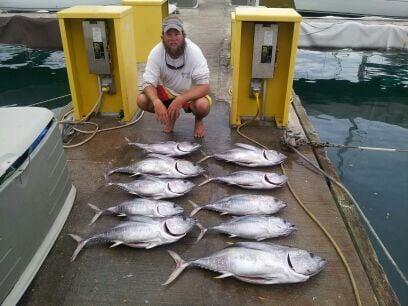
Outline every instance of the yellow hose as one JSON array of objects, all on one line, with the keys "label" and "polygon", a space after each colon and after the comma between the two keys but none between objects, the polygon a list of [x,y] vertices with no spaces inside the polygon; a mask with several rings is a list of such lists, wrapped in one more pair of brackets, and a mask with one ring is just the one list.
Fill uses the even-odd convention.
[{"label": "yellow hose", "polygon": [[[349,276],[355,297],[358,306],[362,306],[360,295],[357,287],[356,282],[350,267],[345,257],[338,244],[330,234],[301,200],[295,192],[292,186],[288,180],[287,184],[290,191],[296,200],[303,209],[311,219],[315,222],[332,244],[341,259],[343,263]],[[259,142],[242,133],[241,128],[256,120],[258,117],[260,109],[259,100],[259,93],[255,91],[255,95],[257,106],[257,111],[254,117],[250,120],[238,126],[237,133],[244,138],[256,144],[265,149],[269,149],[266,146]],[[281,168],[284,175],[287,175],[286,170],[281,163]]]}]

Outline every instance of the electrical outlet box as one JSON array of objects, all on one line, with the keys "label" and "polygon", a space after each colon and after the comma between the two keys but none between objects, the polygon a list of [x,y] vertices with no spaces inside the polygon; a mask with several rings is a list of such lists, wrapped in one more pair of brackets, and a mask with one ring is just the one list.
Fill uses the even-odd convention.
[{"label": "electrical outlet box", "polygon": [[100,96],[100,90],[104,91],[99,110],[102,115],[123,114],[123,121],[131,121],[137,110],[136,100],[138,93],[138,78],[135,47],[134,23],[133,8],[129,6],[116,6],[112,5],[106,6],[92,5],[88,6],[78,5],[56,12],[60,28],[62,44],[66,61],[66,67],[74,111],[75,120],[81,120],[93,109]]},{"label": "electrical outlet box", "polygon": [[255,23],[254,42],[252,64],[252,78],[259,78],[268,79],[273,78],[275,65],[275,60],[276,50],[278,31],[278,25],[271,23]]},{"label": "electrical outlet box", "polygon": [[85,47],[87,52],[89,72],[93,74],[102,75],[109,74],[111,73],[109,51],[108,47],[107,34],[106,22],[102,20],[84,20],[82,23],[85,43]]}]

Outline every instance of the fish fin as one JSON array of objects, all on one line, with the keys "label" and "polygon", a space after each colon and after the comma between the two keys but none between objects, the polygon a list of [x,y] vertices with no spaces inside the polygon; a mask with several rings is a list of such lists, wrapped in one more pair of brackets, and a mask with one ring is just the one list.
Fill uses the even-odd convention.
[{"label": "fish fin", "polygon": [[154,218],[145,216],[137,215],[133,215],[131,216],[127,216],[127,221],[137,222],[144,223],[151,223],[158,219],[159,218]]},{"label": "fish fin", "polygon": [[139,147],[140,147],[141,144],[133,142],[128,138],[126,137],[124,137],[126,141],[128,144],[129,145],[133,145]]},{"label": "fish fin", "polygon": [[229,238],[233,238],[237,237],[237,235],[231,234],[230,233]]},{"label": "fish fin", "polygon": [[141,175],[143,173],[138,172],[136,173],[134,173],[129,176],[132,177],[133,177]]},{"label": "fish fin", "polygon": [[227,212],[223,212],[219,215],[227,215],[229,213]]},{"label": "fish fin", "polygon": [[163,183],[163,180],[155,176],[147,174],[142,174],[141,176],[146,179],[150,179],[150,180]]},{"label": "fish fin", "polygon": [[171,161],[175,161],[175,159],[169,156],[155,153],[150,153],[146,156],[151,157],[157,158],[159,159]]},{"label": "fish fin", "polygon": [[267,237],[260,237],[256,238],[256,241],[261,241],[267,239]]},{"label": "fish fin", "polygon": [[234,276],[234,274],[229,272],[226,272],[218,276],[214,277],[214,279],[221,279],[229,277]]},{"label": "fish fin", "polygon": [[258,151],[262,149],[256,147],[252,145],[241,143],[235,143],[235,146],[237,146],[241,148],[247,149],[253,151]]},{"label": "fish fin", "polygon": [[121,214],[117,214],[117,216],[121,217],[125,217],[128,216],[124,213],[119,213]]},{"label": "fish fin", "polygon": [[207,184],[208,183],[214,180],[216,178],[209,178],[207,179],[198,185],[198,187],[200,187]]},{"label": "fish fin", "polygon": [[186,267],[188,267],[190,263],[189,263],[185,261],[176,253],[172,251],[168,250],[168,252],[175,262],[176,263],[176,267],[167,280],[163,285],[167,285],[174,281],[183,271]]},{"label": "fish fin", "polygon": [[[275,277],[268,276],[268,278],[253,278],[241,276],[234,275],[234,277],[242,281],[254,284],[259,284],[263,285],[270,284],[275,284],[279,283],[279,279]],[[308,276],[307,279],[309,278]]]},{"label": "fish fin", "polygon": [[206,160],[210,159],[211,158],[215,156],[213,155],[205,155],[204,153],[205,157],[196,162],[195,163],[195,164],[199,164],[205,161]]},{"label": "fish fin", "polygon": [[236,247],[240,247],[258,250],[269,252],[276,250],[276,248],[282,248],[286,249],[289,248],[289,247],[269,242],[252,242],[249,241],[245,242],[239,242],[233,243],[233,246]]},{"label": "fish fin", "polygon": [[122,244],[124,243],[121,241],[114,241],[114,243],[108,248],[113,248]]},{"label": "fish fin", "polygon": [[200,233],[196,241],[194,242],[196,243],[200,241],[208,230],[208,229],[204,227],[201,223],[197,222],[196,224],[198,228],[199,226],[200,232]]},{"label": "fish fin", "polygon": [[146,249],[150,249],[155,247],[159,245],[158,243],[150,243],[146,245],[145,248]]},{"label": "fish fin", "polygon": [[194,216],[199,210],[203,209],[204,208],[198,205],[194,202],[192,200],[188,200],[191,205],[192,205],[194,209],[193,210],[190,214],[190,217]]},{"label": "fish fin", "polygon": [[126,246],[134,248],[144,248],[150,244],[148,243],[125,243]]},{"label": "fish fin", "polygon": [[86,244],[86,240],[79,236],[74,234],[67,234],[78,243],[76,248],[72,256],[71,257],[71,262],[73,262],[76,258],[79,253]]},{"label": "fish fin", "polygon": [[103,214],[103,210],[100,209],[96,206],[90,203],[88,203],[88,206],[92,208],[92,209],[96,211],[95,215],[94,216],[89,224],[90,225],[91,225]]}]

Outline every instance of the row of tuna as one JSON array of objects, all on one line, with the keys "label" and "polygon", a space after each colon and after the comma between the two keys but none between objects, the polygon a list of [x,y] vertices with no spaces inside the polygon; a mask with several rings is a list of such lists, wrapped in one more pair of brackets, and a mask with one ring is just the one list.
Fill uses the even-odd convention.
[{"label": "row of tuna", "polygon": [[[240,165],[252,167],[277,165],[283,162],[286,157],[282,154],[272,150],[264,150],[250,145],[238,143],[235,148],[223,153],[207,156],[196,164],[189,161],[174,158],[189,154],[199,149],[200,145],[187,142],[165,142],[153,144],[132,143],[128,140],[129,145],[136,146],[148,152],[147,158],[132,165],[111,170],[106,177],[109,186],[116,186],[140,197],[103,210],[91,204],[88,205],[96,212],[91,224],[101,216],[110,214],[126,217],[125,221],[102,233],[83,239],[76,235],[69,235],[79,243],[71,259],[73,261],[81,250],[87,245],[112,242],[111,248],[122,244],[131,247],[148,249],[161,245],[173,243],[184,237],[196,226],[201,230],[197,242],[208,232],[215,232],[227,234],[231,237],[238,237],[260,241],[265,239],[290,235],[296,227],[282,218],[271,216],[286,207],[285,203],[271,196],[241,194],[229,196],[199,207],[194,201],[189,201],[193,207],[190,217],[183,216],[184,209],[175,203],[161,199],[179,197],[187,193],[196,186],[186,179],[205,174],[205,170],[197,164],[211,157]],[[188,262],[181,259],[176,253],[168,251],[176,263],[176,269],[165,283],[169,285],[187,266],[196,266],[222,273],[218,278],[232,277],[255,284],[268,284],[302,282],[321,271],[325,265],[325,260],[307,251],[270,243],[252,242],[239,242],[207,257]],[[271,189],[280,187],[286,183],[287,177],[274,173],[254,171],[237,171],[225,176],[208,178],[200,186],[212,181],[218,181],[248,189]],[[204,209],[234,215],[231,219],[215,226],[206,228],[193,217],[196,213]],[[140,178],[129,183],[115,183],[109,181],[108,176],[114,173],[126,173]]]}]

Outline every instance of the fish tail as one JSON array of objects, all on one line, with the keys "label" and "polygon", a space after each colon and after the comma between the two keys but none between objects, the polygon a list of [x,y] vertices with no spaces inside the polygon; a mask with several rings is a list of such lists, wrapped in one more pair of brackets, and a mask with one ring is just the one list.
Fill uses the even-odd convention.
[{"label": "fish tail", "polygon": [[90,225],[94,223],[103,213],[104,211],[99,208],[96,206],[90,203],[88,203],[88,206],[92,208],[92,209],[96,211],[95,215],[94,216],[89,224]]},{"label": "fish tail", "polygon": [[118,169],[120,169],[120,168],[116,168],[111,170],[106,173],[106,176],[109,176],[113,174],[114,173],[118,172]]},{"label": "fish tail", "polygon": [[107,186],[110,186],[112,183],[109,177],[110,173],[104,173],[104,178]]},{"label": "fish tail", "polygon": [[207,184],[208,183],[216,179],[214,178],[209,178],[207,179],[198,185],[198,187],[200,187]]},{"label": "fish tail", "polygon": [[200,233],[195,243],[199,242],[203,237],[208,230],[207,228],[206,228],[201,224],[197,222],[196,224],[198,228],[199,226],[200,232]]},{"label": "fish tail", "polygon": [[71,258],[71,262],[73,262],[76,258],[79,253],[83,248],[86,244],[87,240],[85,239],[81,239],[83,238],[79,236],[74,234],[70,234],[68,235],[78,243],[77,247],[74,252]]},{"label": "fish tail", "polygon": [[192,205],[194,209],[193,210],[190,214],[190,217],[194,216],[199,210],[203,209],[203,206],[200,206],[196,204],[196,203],[190,200],[188,200],[191,205]]},{"label": "fish tail", "polygon": [[121,167],[113,169],[107,173],[108,176],[114,173],[129,173],[128,167]]},{"label": "fish tail", "polygon": [[185,261],[176,253],[172,251],[168,250],[168,252],[175,262],[176,263],[176,267],[167,280],[163,285],[167,285],[174,281],[183,271],[184,269],[188,267],[190,263],[189,263]]}]

